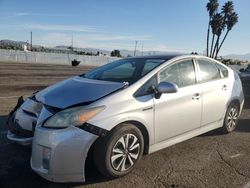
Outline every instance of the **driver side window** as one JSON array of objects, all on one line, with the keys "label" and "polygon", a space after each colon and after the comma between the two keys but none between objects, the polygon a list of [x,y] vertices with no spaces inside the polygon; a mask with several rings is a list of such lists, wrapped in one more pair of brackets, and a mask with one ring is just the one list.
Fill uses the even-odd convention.
[{"label": "driver side window", "polygon": [[159,73],[159,82],[168,82],[175,83],[179,88],[195,84],[196,82],[195,70],[194,67],[192,58],[187,60],[184,60],[182,61],[169,66],[164,70]]}]

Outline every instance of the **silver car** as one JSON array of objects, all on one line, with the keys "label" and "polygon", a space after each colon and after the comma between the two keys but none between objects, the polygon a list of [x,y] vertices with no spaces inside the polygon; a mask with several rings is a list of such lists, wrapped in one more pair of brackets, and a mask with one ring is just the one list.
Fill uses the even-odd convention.
[{"label": "silver car", "polygon": [[[32,146],[31,166],[33,170],[46,179],[55,182],[74,182],[85,181],[85,162],[87,155],[90,155],[90,148],[93,148],[93,161],[98,170],[104,175],[110,177],[119,177],[128,174],[136,165],[144,154],[148,154],[199,135],[214,129],[220,128],[226,133],[232,132],[235,128],[244,103],[244,99],[241,82],[237,73],[214,59],[196,55],[171,55],[167,56],[147,56],[122,59],[95,69],[84,74],[71,78],[49,87],[35,94],[19,104],[13,112],[9,122],[10,128],[13,123],[24,132],[29,131],[30,135],[35,131]],[[9,138],[18,137],[19,141],[23,140],[21,135],[15,135],[15,131],[10,131]]]}]

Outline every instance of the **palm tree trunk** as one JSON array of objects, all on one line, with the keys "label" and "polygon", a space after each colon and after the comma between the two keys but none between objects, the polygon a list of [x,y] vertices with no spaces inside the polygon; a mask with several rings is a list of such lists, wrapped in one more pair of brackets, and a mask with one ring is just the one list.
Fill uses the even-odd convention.
[{"label": "palm tree trunk", "polygon": [[220,45],[219,46],[218,50],[217,48],[216,56],[216,58],[223,44],[224,43],[227,36],[229,32],[229,31],[228,29]]},{"label": "palm tree trunk", "polygon": [[210,32],[210,28],[211,18],[209,18],[208,26],[207,35],[207,44],[206,53],[208,57],[209,55],[209,42]]},{"label": "palm tree trunk", "polygon": [[216,42],[214,46],[213,53],[212,54],[212,58],[215,58],[215,55],[216,51],[218,48],[220,40],[221,32],[217,37]]},{"label": "palm tree trunk", "polygon": [[215,54],[216,50],[218,47],[218,45],[220,36],[220,34],[217,38],[213,51],[212,56],[212,58],[215,58]]},{"label": "palm tree trunk", "polygon": [[215,34],[213,34],[211,47],[210,52],[210,57],[212,57],[212,52],[214,44],[214,42]]},{"label": "palm tree trunk", "polygon": [[218,41],[215,52],[214,57],[214,59],[217,59],[217,52],[219,47],[220,41],[220,37],[219,35]]}]

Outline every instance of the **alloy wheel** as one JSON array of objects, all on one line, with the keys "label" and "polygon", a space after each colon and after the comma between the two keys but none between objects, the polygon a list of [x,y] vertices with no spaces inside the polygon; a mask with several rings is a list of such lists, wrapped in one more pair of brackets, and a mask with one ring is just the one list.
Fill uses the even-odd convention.
[{"label": "alloy wheel", "polygon": [[238,117],[238,112],[236,108],[234,107],[232,107],[229,112],[228,114],[227,121],[227,127],[229,130],[234,129],[234,128],[236,125]]},{"label": "alloy wheel", "polygon": [[111,157],[111,162],[112,166],[116,171],[123,172],[131,168],[135,164],[139,157],[140,152],[140,148],[141,146],[138,138],[133,134],[126,134],[121,137],[118,140],[114,146],[112,150]]}]

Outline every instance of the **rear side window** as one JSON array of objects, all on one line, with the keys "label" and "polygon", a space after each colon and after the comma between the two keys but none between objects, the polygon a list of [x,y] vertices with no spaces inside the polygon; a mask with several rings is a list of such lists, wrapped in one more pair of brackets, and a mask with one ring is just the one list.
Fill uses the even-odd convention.
[{"label": "rear side window", "polygon": [[184,60],[180,62],[174,64],[168,67],[159,74],[159,81],[162,82],[168,82],[175,83],[179,87],[183,87],[195,84],[196,82],[195,71],[192,59],[188,60]]},{"label": "rear side window", "polygon": [[219,79],[221,78],[220,73],[218,68],[215,64],[215,63],[209,61],[203,60],[198,60],[198,62],[200,70],[200,78],[202,82],[210,81],[214,80]]},{"label": "rear side window", "polygon": [[219,69],[221,70],[223,77],[228,77],[228,69],[225,67],[217,63],[218,64],[216,64]]}]

